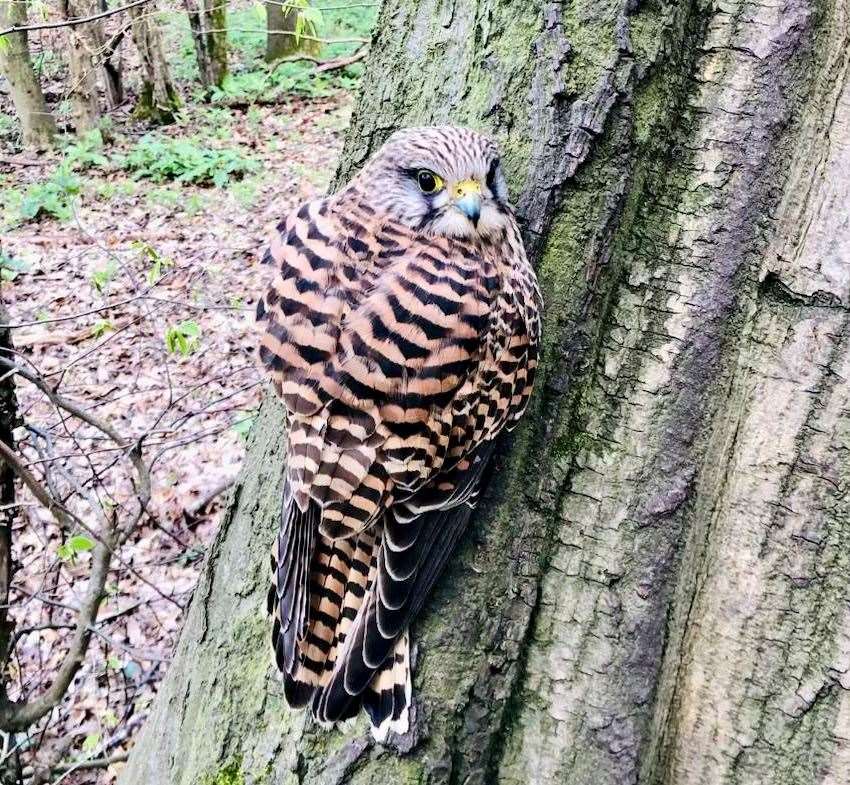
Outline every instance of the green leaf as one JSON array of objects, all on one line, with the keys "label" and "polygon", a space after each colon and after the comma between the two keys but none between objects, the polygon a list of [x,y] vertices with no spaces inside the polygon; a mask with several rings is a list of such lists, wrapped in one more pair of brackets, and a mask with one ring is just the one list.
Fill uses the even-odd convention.
[{"label": "green leaf", "polygon": [[99,338],[109,331],[113,331],[115,328],[111,320],[101,319],[94,324],[92,330],[92,337]]},{"label": "green leaf", "polygon": [[110,261],[105,267],[97,270],[91,275],[90,280],[91,285],[99,294],[103,294],[114,277],[118,269],[116,262]]},{"label": "green leaf", "polygon": [[30,269],[28,264],[21,260],[12,257],[0,251],[0,278],[4,281],[13,281],[21,272],[26,272]]},{"label": "green leaf", "polygon": [[200,341],[201,329],[197,322],[190,320],[186,320],[177,325],[166,328],[164,337],[166,348],[169,353],[178,353],[183,356],[187,356],[196,350]]},{"label": "green leaf", "polygon": [[84,535],[74,535],[66,542],[75,554],[86,552],[92,550],[95,546],[96,543],[91,539]]},{"label": "green leaf", "polygon": [[100,733],[91,733],[86,736],[82,744],[82,751],[87,754],[93,753],[97,748],[100,743],[101,739]]}]

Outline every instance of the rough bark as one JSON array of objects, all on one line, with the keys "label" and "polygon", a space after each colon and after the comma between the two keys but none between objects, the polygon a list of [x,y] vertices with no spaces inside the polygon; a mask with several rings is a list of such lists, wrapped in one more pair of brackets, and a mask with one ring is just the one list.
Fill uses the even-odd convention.
[{"label": "rough bark", "polygon": [[[106,98],[109,108],[113,109],[121,105],[124,99],[124,92],[120,46],[125,36],[124,28],[119,29],[109,40],[105,40],[102,23],[98,27],[100,42],[98,50]],[[107,0],[98,0],[98,10],[104,13],[108,8]]]},{"label": "rough bark", "polygon": [[140,57],[143,73],[142,84],[134,113],[138,118],[148,120],[155,124],[164,124],[173,122],[180,103],[179,93],[171,77],[167,61],[163,55],[161,34],[155,7],[155,3],[142,6],[138,6],[129,10],[132,23],[132,36]]},{"label": "rough bark", "polygon": [[387,0],[339,171],[343,180],[399,125],[446,120],[482,128],[497,137],[546,300],[544,368],[529,416],[501,458],[469,537],[416,626],[419,737],[406,755],[371,744],[363,721],[329,732],[286,710],[270,666],[263,606],[268,550],[276,524],[281,456],[278,407],[268,402],[185,624],[173,664],[121,783],[196,783],[554,785],[738,783],[792,785],[847,783],[850,766],[850,612],[848,601],[850,375],[850,30],[847,0],[789,0],[779,5],[733,0],[637,5],[629,0],[580,0],[569,4],[498,0]]},{"label": "rough bark", "polygon": [[194,43],[201,84],[205,87],[221,86],[228,72],[226,21],[226,0],[184,0]]},{"label": "rough bark", "polygon": [[[320,49],[320,44],[316,41],[296,38],[295,34],[300,8],[296,3],[288,5],[285,0],[267,0],[265,4],[267,24],[267,34],[266,61],[272,62],[299,52],[304,52],[317,55]],[[316,37],[316,30],[311,26],[307,34]]]},{"label": "rough bark", "polygon": [[[73,122],[76,133],[80,135],[97,128],[101,116],[97,85],[97,68],[94,57],[102,38],[96,23],[89,23],[65,27],[66,34],[69,70],[69,83],[67,89],[71,101]],[[59,6],[63,16],[67,19],[90,16],[97,12],[97,4],[91,0],[60,0]]]},{"label": "rough bark", "polygon": [[[56,130],[55,122],[47,108],[41,86],[31,63],[27,31],[7,35],[0,43],[0,71],[7,81],[11,98],[21,125],[23,146],[38,149],[45,149],[51,146]],[[18,0],[0,0],[0,28],[27,25],[26,2]]]}]

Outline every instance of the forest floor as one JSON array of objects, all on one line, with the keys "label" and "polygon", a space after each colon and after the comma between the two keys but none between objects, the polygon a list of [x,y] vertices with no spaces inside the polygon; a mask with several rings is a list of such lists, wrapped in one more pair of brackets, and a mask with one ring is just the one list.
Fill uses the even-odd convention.
[{"label": "forest floor", "polygon": [[[140,443],[153,480],[148,510],[113,561],[91,646],[65,700],[43,722],[13,739],[34,782],[113,783],[163,675],[208,546],[244,452],[243,444],[264,386],[255,358],[254,308],[269,274],[259,261],[270,231],[292,207],[325,191],[332,176],[353,101],[345,85],[324,86],[319,97],[277,94],[273,102],[235,99],[214,103],[187,102],[176,124],[153,131],[133,121],[128,107],[112,113],[109,132],[69,141],[58,153],[36,156],[18,151],[0,152],[0,294],[19,362],[59,393],[113,427],[129,443]],[[43,692],[64,657],[78,605],[88,583],[95,530],[69,530],[19,488],[13,534],[16,569],[10,602],[18,636],[14,659],[6,666],[13,699],[32,699]],[[18,377],[18,448],[35,476],[83,520],[95,521],[101,512],[120,516],[139,488],[129,455],[51,402],[43,391]],[[117,760],[105,769],[89,768],[89,761]]]},{"label": "forest floor", "polygon": [[[63,756],[116,753],[140,724],[168,659],[209,540],[215,531],[226,488],[239,469],[245,436],[262,391],[261,373],[255,361],[254,308],[269,271],[259,264],[261,249],[273,226],[295,205],[324,191],[332,173],[351,102],[342,96],[259,109],[256,125],[238,110],[216,116],[218,133],[258,163],[257,174],[222,188],[142,183],[117,170],[83,185],[67,221],[47,218],[3,232],[2,252],[15,262],[16,276],[2,285],[2,300],[14,328],[13,341],[23,360],[44,377],[60,383],[59,391],[111,423],[132,442],[144,436],[144,450],[154,468],[150,515],[136,530],[124,549],[128,566],[116,565],[101,618],[106,618],[70,694],[43,731],[67,750]],[[45,508],[33,505],[23,510],[14,534],[19,569],[12,601],[19,629],[70,623],[71,617],[55,604],[73,605],[84,589],[89,555],[62,561],[60,547],[74,532],[60,532]],[[54,482],[62,486],[62,471],[86,478],[94,462],[102,486],[118,497],[128,480],[126,463],[81,435],[57,433],[63,420],[36,387],[18,384],[18,408],[28,427],[16,433],[21,448],[49,479],[48,459],[61,459]],[[54,671],[64,655],[62,629],[34,630],[19,641],[15,666],[20,698],[39,693],[44,675]],[[168,349],[166,335],[182,325],[188,346]],[[40,165],[22,169],[20,176],[38,178]],[[164,138],[176,138],[184,129],[176,127],[160,132]]]}]

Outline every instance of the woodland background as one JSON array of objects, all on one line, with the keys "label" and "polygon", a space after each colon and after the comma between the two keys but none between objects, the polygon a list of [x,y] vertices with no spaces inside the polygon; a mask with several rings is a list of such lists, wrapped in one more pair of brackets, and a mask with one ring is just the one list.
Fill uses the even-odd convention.
[{"label": "woodland background", "polygon": [[[252,349],[254,298],[264,285],[257,260],[268,231],[292,206],[327,189],[377,11],[377,3],[228,3],[209,8],[191,3],[79,3],[2,0],[0,30],[29,25],[28,31],[0,36],[0,146],[0,265],[5,349],[0,359],[5,395],[3,438],[16,457],[16,483],[7,475],[1,516],[10,530],[0,560],[0,655],[3,671],[0,704],[4,782],[111,783],[147,711],[165,669],[221,507],[237,471],[262,389]],[[91,608],[90,580],[103,585],[100,608]],[[67,18],[101,16],[93,22],[63,26]]]}]

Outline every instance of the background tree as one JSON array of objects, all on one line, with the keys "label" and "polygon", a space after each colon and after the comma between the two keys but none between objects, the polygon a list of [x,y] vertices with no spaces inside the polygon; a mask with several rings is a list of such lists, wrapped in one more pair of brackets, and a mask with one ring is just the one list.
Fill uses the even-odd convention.
[{"label": "background tree", "polygon": [[194,43],[201,84],[205,87],[221,86],[228,71],[226,14],[227,0],[184,0]]},{"label": "background tree", "polygon": [[284,0],[266,0],[265,4],[267,23],[266,61],[272,62],[299,52],[318,55],[321,45],[317,39],[317,27],[311,20],[309,3]]},{"label": "background tree", "polygon": [[178,91],[172,80],[167,61],[163,54],[161,33],[156,14],[156,5],[152,2],[128,10],[132,23],[132,35],[141,59],[144,77],[134,112],[138,118],[148,119],[157,124],[168,123],[174,121],[174,114],[181,104]]},{"label": "background tree", "polygon": [[[87,23],[70,25],[65,28],[69,74],[69,84],[67,88],[71,103],[74,128],[79,135],[97,128],[101,115],[100,103],[98,95],[96,53],[102,38],[97,21]],[[96,15],[97,4],[92,0],[59,0],[59,10],[66,20]]]},{"label": "background tree", "polygon": [[[335,164],[378,7],[358,0],[327,0],[321,35],[330,41],[318,58],[300,57],[270,68],[265,61],[266,31],[249,0],[228,6],[233,76],[222,90],[199,91],[193,43],[182,5],[94,1],[97,11],[69,10],[68,20],[55,3],[30,7],[30,24],[0,30],[0,46],[26,27],[32,61],[63,134],[59,151],[42,157],[21,150],[21,132],[6,80],[0,77],[0,285],[8,315],[0,314],[0,329],[12,331],[14,351],[0,347],[0,390],[16,388],[19,413],[12,442],[0,443],[0,783],[31,785],[61,782],[113,782],[157,691],[224,504],[218,502],[237,474],[263,386],[251,354],[254,341],[245,293],[258,290],[264,273],[253,258],[270,218],[317,189],[325,190]],[[137,57],[130,11],[144,5],[143,23],[157,21],[168,66],[184,99],[179,120],[166,130],[146,130],[128,109],[144,87],[150,64]],[[104,111],[108,102],[101,71],[109,57],[127,87],[127,99],[99,123],[110,136],[94,131],[74,138],[67,31],[86,24],[86,53]],[[4,495],[12,471],[16,498]],[[0,426],[9,421],[0,405]]]},{"label": "background tree", "polygon": [[[26,31],[9,34],[0,39],[0,71],[7,81],[14,106],[21,123],[23,145],[28,147],[43,148],[49,147],[56,132],[55,123],[46,106],[40,83],[35,73],[30,57],[28,35]],[[25,26],[27,22],[27,3],[23,0],[0,0],[0,28]]]},{"label": "background tree", "polygon": [[419,733],[406,757],[372,745],[362,722],[330,733],[287,711],[271,671],[264,609],[268,548],[277,524],[281,454],[279,408],[269,401],[186,622],[174,662],[121,783],[191,783],[223,771],[262,783],[669,783],[840,783],[850,768],[850,662],[848,458],[850,243],[846,218],[850,156],[850,39],[846,2],[633,4],[618,2],[460,2],[447,11],[441,3],[388,0],[339,172],[342,182],[401,124],[453,121],[489,130],[499,141],[546,301],[545,361],[532,411],[499,469],[470,535],[414,632],[420,644],[415,687],[420,697]]}]

